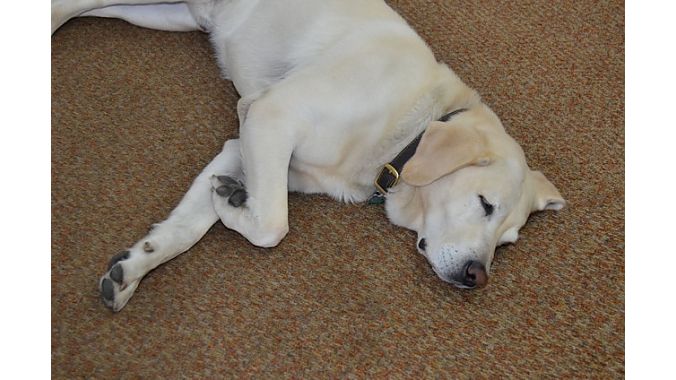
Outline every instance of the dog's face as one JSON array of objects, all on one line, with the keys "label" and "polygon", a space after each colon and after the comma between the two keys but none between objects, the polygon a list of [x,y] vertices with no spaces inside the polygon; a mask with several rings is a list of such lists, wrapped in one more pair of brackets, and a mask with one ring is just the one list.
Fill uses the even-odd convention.
[{"label": "dog's face", "polygon": [[404,167],[401,174],[403,183],[393,189],[387,200],[388,215],[394,223],[418,231],[418,250],[426,256],[433,269],[441,279],[460,287],[469,288],[480,287],[486,284],[495,249],[498,245],[516,242],[519,229],[523,226],[531,212],[548,209],[561,209],[565,203],[558,191],[542,174],[529,168],[522,149],[504,130],[498,118],[488,107],[481,105],[460,114],[447,122],[432,122],[426,131],[415,154]]}]

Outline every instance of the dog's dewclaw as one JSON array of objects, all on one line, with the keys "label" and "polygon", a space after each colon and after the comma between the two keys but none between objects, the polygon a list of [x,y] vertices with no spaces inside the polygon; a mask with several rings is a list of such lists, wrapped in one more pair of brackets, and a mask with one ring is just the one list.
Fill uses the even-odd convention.
[{"label": "dog's dewclaw", "polygon": [[143,246],[143,248],[144,252],[149,253],[155,252],[154,251],[154,247],[149,243],[151,242],[146,241]]}]

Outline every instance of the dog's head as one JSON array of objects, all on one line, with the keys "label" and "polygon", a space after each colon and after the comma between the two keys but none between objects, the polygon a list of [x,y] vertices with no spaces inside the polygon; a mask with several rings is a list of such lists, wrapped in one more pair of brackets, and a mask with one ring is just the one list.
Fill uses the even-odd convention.
[{"label": "dog's head", "polygon": [[425,255],[434,270],[440,278],[459,287],[470,288],[485,286],[496,246],[517,241],[519,229],[524,225],[530,213],[548,209],[559,210],[566,204],[555,186],[545,178],[543,174],[528,167],[523,151],[516,141],[507,134],[497,116],[486,106],[481,104],[457,115],[447,122],[432,122],[424,133],[416,152],[402,170],[400,184],[391,189],[386,205],[388,216],[393,223],[414,230],[418,233],[418,250]]}]

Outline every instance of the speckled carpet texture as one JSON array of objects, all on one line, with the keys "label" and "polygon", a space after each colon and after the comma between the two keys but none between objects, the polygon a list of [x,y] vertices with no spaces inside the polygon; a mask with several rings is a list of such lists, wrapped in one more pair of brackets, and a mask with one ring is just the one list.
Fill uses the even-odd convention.
[{"label": "speckled carpet texture", "polygon": [[202,168],[217,154],[226,139],[238,136],[237,95],[231,83],[221,78],[206,34],[157,32],[112,19],[81,18],[68,22],[52,38],[52,315],[52,374],[54,378],[172,379],[177,378],[412,378],[623,378],[624,368],[624,3],[620,1],[445,1],[405,0],[388,2],[427,40],[438,59],[449,64],[500,116],[509,133],[522,144],[531,167],[543,171],[569,202],[564,211],[532,214],[516,244],[498,248],[488,288],[477,291],[459,290],[439,280],[415,248],[416,234],[389,224],[382,206],[342,204],[323,196],[290,195],[290,233],[276,249],[258,249],[218,222],[194,248],[149,273],[123,311],[115,315],[102,304],[96,285],[110,257],[143,237],[151,224],[165,219]]}]

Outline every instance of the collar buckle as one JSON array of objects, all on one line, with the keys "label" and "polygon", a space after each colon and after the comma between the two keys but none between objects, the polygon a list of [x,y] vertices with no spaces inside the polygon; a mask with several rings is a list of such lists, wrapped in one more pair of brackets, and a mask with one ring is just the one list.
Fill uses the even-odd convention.
[{"label": "collar buckle", "polygon": [[387,171],[395,179],[389,183],[383,185],[387,188],[393,187],[398,184],[400,179],[400,175],[398,171],[394,166],[388,163],[383,166],[380,173],[376,178],[375,183],[374,181],[375,186],[380,193],[383,194],[387,193],[387,191],[384,187],[379,184],[379,181]]},{"label": "collar buckle", "polygon": [[[402,170],[407,161],[414,155],[424,133],[424,130],[412,141],[390,162],[384,165],[376,178],[374,182],[377,191],[374,195],[380,194],[382,196],[386,195],[389,188],[395,186],[399,183],[400,177],[399,170]],[[454,116],[467,110],[467,108],[460,108],[445,115],[438,119],[439,121],[446,122]]]}]

